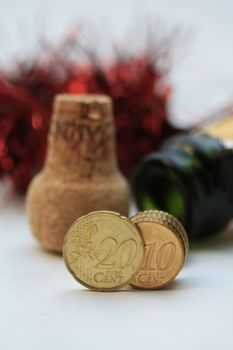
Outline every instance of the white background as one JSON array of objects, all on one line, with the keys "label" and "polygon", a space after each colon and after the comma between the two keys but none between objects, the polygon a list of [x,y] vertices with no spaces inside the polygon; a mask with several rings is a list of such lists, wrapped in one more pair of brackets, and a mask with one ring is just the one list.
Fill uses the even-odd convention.
[{"label": "white background", "polygon": [[[187,264],[175,282],[162,291],[143,291],[126,290],[115,293],[97,293],[91,292],[78,285],[67,272],[61,257],[43,252],[30,234],[23,203],[1,191],[0,211],[0,350],[21,349],[25,350],[70,349],[150,349],[171,349],[188,350],[194,349],[233,350],[233,233],[221,239],[217,239],[191,251]],[[7,66],[13,56],[22,57],[35,49],[37,37],[48,35],[51,38],[58,38],[73,23],[78,19],[91,25],[107,22],[112,36],[118,38],[123,35],[125,28],[133,24],[137,26],[137,18],[142,14],[161,17],[167,27],[178,24],[190,33],[188,44],[181,48],[181,60],[176,61],[170,78],[176,89],[171,105],[173,117],[183,120],[192,119],[194,115],[199,118],[228,102],[233,97],[233,19],[233,2],[229,0],[216,1],[212,0],[140,1],[74,1],[70,0],[10,1],[0,1],[0,61]]]},{"label": "white background", "polygon": [[[15,58],[21,58],[33,54],[38,46],[38,40],[45,37],[56,40],[65,34],[72,27],[78,23],[80,27],[85,28],[85,34],[93,40],[98,47],[101,41],[102,51],[108,51],[110,41],[125,37],[127,32],[135,30],[135,42],[140,41],[140,33],[146,25],[148,18],[157,25],[158,19],[163,23],[157,26],[166,32],[176,26],[180,27],[187,39],[178,45],[175,56],[173,69],[169,80],[173,83],[175,89],[173,98],[171,102],[171,117],[186,123],[190,120],[194,121],[214,112],[233,99],[233,47],[232,43],[233,33],[233,0],[227,0],[115,0],[48,0],[0,0],[0,63],[9,64]],[[136,44],[131,41],[125,43],[126,47]],[[139,19],[145,18],[144,24]]]}]

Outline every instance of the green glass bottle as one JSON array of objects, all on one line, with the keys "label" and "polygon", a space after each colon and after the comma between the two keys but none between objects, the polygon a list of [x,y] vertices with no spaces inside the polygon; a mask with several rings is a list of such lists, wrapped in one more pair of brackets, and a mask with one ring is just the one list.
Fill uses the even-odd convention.
[{"label": "green glass bottle", "polygon": [[175,137],[171,139],[163,145],[160,151],[151,154],[145,158],[139,165],[132,179],[132,187],[136,203],[140,210],[157,209],[166,211],[176,217],[182,222],[186,229],[190,239],[203,239],[211,236],[223,229],[233,216],[233,142],[229,141],[224,141],[214,137],[204,134],[189,134]]}]

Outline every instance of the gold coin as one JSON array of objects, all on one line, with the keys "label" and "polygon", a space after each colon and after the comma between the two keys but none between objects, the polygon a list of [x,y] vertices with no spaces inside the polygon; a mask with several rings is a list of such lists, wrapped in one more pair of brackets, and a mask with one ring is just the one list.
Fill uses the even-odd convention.
[{"label": "gold coin", "polygon": [[127,218],[117,213],[108,211],[96,211],[82,217],[74,222],[66,234],[63,247],[63,256],[68,269],[75,279],[85,286],[91,289],[101,291],[114,291],[127,285],[140,268],[144,257],[144,243],[141,235],[134,224]]},{"label": "gold coin", "polygon": [[130,283],[133,287],[145,289],[158,289],[163,287],[173,280],[175,278],[182,268],[188,251],[188,239],[185,230],[179,221],[171,215],[161,211],[151,210],[147,211],[141,212],[130,218],[140,231],[144,239],[145,249],[145,256],[140,270],[134,277]]},{"label": "gold coin", "polygon": [[177,218],[170,214],[169,213],[157,210],[147,210],[139,212],[130,219],[135,223],[143,221],[146,219],[146,221],[155,221],[164,225],[177,233],[180,237],[184,246],[185,252],[185,256],[187,255],[189,248],[189,243],[187,234],[183,226]]}]

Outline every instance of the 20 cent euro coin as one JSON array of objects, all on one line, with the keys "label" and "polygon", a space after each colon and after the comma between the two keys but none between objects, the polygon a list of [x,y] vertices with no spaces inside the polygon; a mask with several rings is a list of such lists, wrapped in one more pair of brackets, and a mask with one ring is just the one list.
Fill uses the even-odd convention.
[{"label": "20 cent euro coin", "polygon": [[63,248],[63,255],[67,268],[76,280],[85,286],[93,290],[102,291],[113,291],[121,288],[127,285],[140,268],[144,257],[144,245],[142,236],[133,223],[128,219],[115,212],[105,211],[99,211],[90,213],[76,220],[69,229],[65,237]]}]

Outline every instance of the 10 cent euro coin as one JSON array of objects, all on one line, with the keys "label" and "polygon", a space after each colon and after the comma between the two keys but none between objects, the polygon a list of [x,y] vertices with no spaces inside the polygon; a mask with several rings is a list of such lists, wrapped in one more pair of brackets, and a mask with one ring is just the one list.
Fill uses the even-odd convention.
[{"label": "10 cent euro coin", "polygon": [[108,211],[100,211],[90,213],[76,220],[69,229],[64,240],[63,251],[63,255],[66,266],[75,279],[83,285],[93,290],[100,291],[113,291],[122,288],[128,284],[138,272],[142,264],[144,256],[144,244],[142,236],[135,226],[128,218],[124,217],[117,213]]},{"label": "10 cent euro coin", "polygon": [[134,287],[144,289],[158,289],[163,287],[169,283],[175,278],[182,268],[188,251],[188,240],[187,235],[181,223],[174,217],[168,213],[156,210],[152,210],[148,211],[140,212],[130,218],[131,220],[137,227],[143,236],[145,247],[145,254],[143,263],[139,272],[134,277],[130,284]]}]

